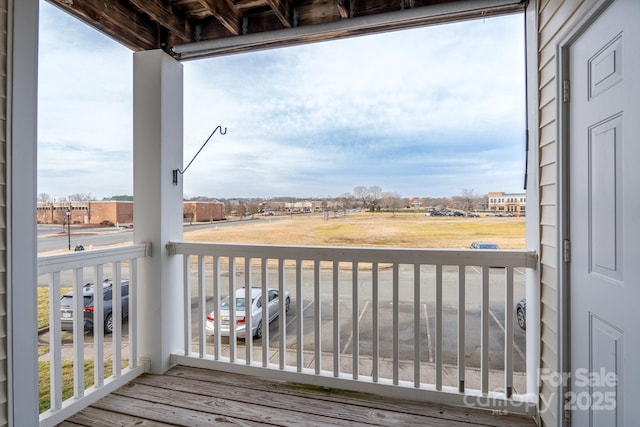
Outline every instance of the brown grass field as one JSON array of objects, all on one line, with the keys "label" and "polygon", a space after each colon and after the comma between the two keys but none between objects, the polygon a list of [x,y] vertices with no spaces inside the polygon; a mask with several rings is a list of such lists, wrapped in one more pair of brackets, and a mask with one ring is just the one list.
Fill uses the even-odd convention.
[{"label": "brown grass field", "polygon": [[491,217],[470,218],[462,217],[427,217],[422,213],[398,213],[394,215],[390,213],[353,213],[342,216],[329,216],[327,221],[321,216],[313,216],[301,215],[261,221],[243,220],[241,225],[215,227],[205,230],[185,231],[184,236],[186,241],[291,245],[380,247],[423,248],[468,248],[473,241],[480,240],[495,242],[503,249],[525,249],[525,218]]}]

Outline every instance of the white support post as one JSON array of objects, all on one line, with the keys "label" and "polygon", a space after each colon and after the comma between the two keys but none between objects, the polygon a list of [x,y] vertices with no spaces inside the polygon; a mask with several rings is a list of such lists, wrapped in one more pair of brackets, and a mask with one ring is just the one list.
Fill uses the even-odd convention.
[{"label": "white support post", "polygon": [[6,334],[6,361],[2,361],[0,375],[7,383],[2,395],[8,404],[0,406],[0,418],[14,426],[33,426],[38,424],[38,385],[36,299],[37,266],[36,219],[37,122],[38,0],[10,0],[3,2],[0,18],[6,26],[2,53],[3,61],[1,82],[5,106],[2,127],[3,165],[2,206],[4,227],[2,242],[4,260],[3,299],[6,298],[6,323],[2,320],[3,325],[2,335]]},{"label": "white support post", "polygon": [[152,242],[152,255],[139,261],[139,322],[140,356],[150,358],[152,372],[161,373],[170,368],[170,353],[183,351],[183,306],[180,302],[183,296],[182,287],[182,261],[180,256],[171,256],[165,248],[166,242],[181,240],[183,235],[182,186],[181,174],[177,185],[173,183],[173,170],[183,168],[183,66],[161,50],[134,52],[133,69],[134,169],[134,243]]},{"label": "white support post", "polygon": [[[540,212],[538,143],[539,145],[538,116],[538,68],[539,64],[538,51],[538,0],[530,0],[526,12],[525,30],[527,34],[526,56],[527,54],[526,71],[527,84],[528,138],[529,149],[527,154],[528,158],[526,230],[526,249],[535,251],[540,255]],[[541,293],[539,261],[536,269],[530,268],[526,269],[526,351],[526,393],[539,397],[539,375],[541,339],[540,318]]]}]

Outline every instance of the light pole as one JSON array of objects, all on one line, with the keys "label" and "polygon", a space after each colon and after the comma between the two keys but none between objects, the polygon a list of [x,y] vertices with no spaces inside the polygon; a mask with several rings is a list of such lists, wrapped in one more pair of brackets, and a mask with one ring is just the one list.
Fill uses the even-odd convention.
[{"label": "light pole", "polygon": [[70,252],[71,248],[71,244],[70,240],[71,236],[70,228],[71,214],[71,210],[68,208],[67,207],[66,214],[67,221],[68,237],[68,249]]}]

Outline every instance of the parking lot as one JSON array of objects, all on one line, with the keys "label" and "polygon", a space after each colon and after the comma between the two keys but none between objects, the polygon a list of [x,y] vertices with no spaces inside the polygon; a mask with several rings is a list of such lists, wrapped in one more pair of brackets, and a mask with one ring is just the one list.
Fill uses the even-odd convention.
[{"label": "parking lot", "polygon": [[[339,270],[338,292],[339,351],[343,372],[350,372],[354,345],[358,345],[360,372],[364,375],[371,371],[373,356],[373,307],[371,271],[365,269],[358,272],[357,313],[353,314],[353,277],[350,268],[344,268]],[[291,309],[286,315],[287,357],[287,365],[296,364],[295,358],[298,316],[302,312],[304,362],[306,367],[313,367],[315,350],[315,314],[313,271],[302,270],[301,295],[296,295],[295,271],[285,270],[285,289],[291,296]],[[501,381],[499,371],[503,369],[505,323],[513,321],[514,339],[514,370],[522,373],[525,369],[525,333],[516,326],[515,319],[504,319],[504,269],[491,268],[489,278],[489,369],[497,371],[495,381]],[[442,360],[446,372],[451,372],[450,385],[454,386],[458,354],[458,267],[443,267],[442,305]],[[399,269],[398,312],[398,340],[401,365],[401,378],[412,380],[415,343],[414,322],[413,268]],[[421,266],[420,301],[418,305],[420,324],[420,365],[426,378],[430,378],[435,358],[436,326],[435,309],[435,269],[431,266]],[[480,331],[481,269],[467,266],[465,297],[465,364],[470,376],[478,375],[477,370],[480,366]],[[387,362],[393,359],[393,291],[391,270],[380,269],[378,281],[378,328],[380,369],[384,370]],[[322,271],[320,275],[320,318],[322,361],[322,369],[331,370],[333,365],[334,329],[334,290],[331,271]],[[280,334],[279,322],[276,318],[269,327],[269,358],[276,363]],[[524,271],[516,269],[514,279],[514,305],[524,294]],[[193,304],[192,319],[193,349],[197,352],[199,320],[197,316],[197,307]],[[207,301],[207,311],[211,311],[213,294],[212,277],[209,271],[205,277]],[[93,358],[93,337],[91,333],[85,333],[85,353],[87,358]],[[72,333],[62,332],[63,351],[72,354]],[[253,359],[261,360],[262,339],[253,339]],[[228,295],[228,272],[221,275],[221,297]],[[127,321],[123,325],[123,357],[127,357]],[[238,340],[236,353],[239,358],[244,358],[245,340]],[[244,271],[237,271],[236,276],[236,288],[245,285]],[[270,287],[277,287],[276,272],[269,272],[268,282]],[[229,339],[222,337],[222,354],[229,354]],[[105,342],[105,358],[110,357],[111,337],[107,336]],[[213,354],[214,337],[207,337],[207,354]],[[353,319],[358,321],[359,336],[353,337]],[[194,301],[197,294],[197,281],[195,277],[191,284]],[[259,286],[261,279],[252,273],[252,286]],[[46,331],[39,337],[42,344],[49,342]]]},{"label": "parking lot", "polygon": [[[373,306],[370,271],[358,271],[358,313],[353,314],[352,273],[348,268],[340,271],[337,301],[339,305],[339,354],[347,356],[353,354],[353,346],[358,344],[360,357],[371,358],[373,347]],[[491,267],[489,285],[489,355],[490,369],[503,369],[505,322],[513,322],[514,336],[514,371],[525,371],[525,333],[517,327],[515,319],[505,319],[504,286],[504,269]],[[295,350],[297,332],[298,298],[302,297],[303,333],[303,346],[305,351],[313,352],[315,339],[315,318],[314,289],[312,273],[304,270],[300,296],[295,294],[295,277],[292,272],[285,274],[285,289],[292,299],[291,308],[286,317],[287,347]],[[481,270],[476,267],[467,267],[465,301],[465,362],[468,367],[480,367],[480,330]],[[444,267],[443,272],[442,355],[444,364],[457,365],[458,325],[458,269]],[[426,363],[433,363],[435,358],[436,318],[434,268],[429,266],[421,266],[421,294],[418,309],[420,313],[420,361]],[[400,287],[398,303],[399,309],[398,326],[399,358],[403,360],[414,360],[414,322],[413,269],[401,269],[399,276]],[[379,357],[392,359],[393,343],[393,293],[391,271],[381,271],[379,275],[378,304],[378,313]],[[332,353],[334,345],[334,300],[331,274],[320,275],[320,297],[321,347],[323,352]],[[524,296],[524,271],[516,269],[514,280],[514,304]],[[280,334],[278,319],[271,323],[269,332],[270,348],[277,348]],[[225,297],[228,293],[228,277],[224,275],[221,279],[221,294]],[[236,286],[241,287],[245,283],[243,273],[239,271],[236,275]],[[359,337],[353,337],[353,319],[358,321]],[[193,339],[197,342],[197,318],[193,318]],[[254,346],[260,347],[263,342],[259,339],[253,339]],[[259,286],[259,280],[252,276],[252,286]],[[208,344],[212,347],[213,337],[208,337]],[[270,288],[276,282],[269,278]],[[243,340],[238,340],[238,346],[244,346]],[[212,311],[212,304],[208,304],[207,311]],[[228,344],[228,340],[222,337],[223,344]],[[208,276],[204,283],[212,283]],[[207,289],[208,299],[212,292]]]}]

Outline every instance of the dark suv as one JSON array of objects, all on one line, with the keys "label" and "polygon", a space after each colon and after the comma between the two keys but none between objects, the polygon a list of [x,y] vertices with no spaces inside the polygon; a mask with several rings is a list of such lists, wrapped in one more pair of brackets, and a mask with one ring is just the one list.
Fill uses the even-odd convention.
[{"label": "dark suv", "polygon": [[[88,283],[82,287],[84,303],[83,302],[84,329],[87,331],[93,331],[94,327],[94,289],[95,287],[93,283]],[[104,332],[109,334],[113,332],[112,304],[112,283],[110,279],[106,279],[103,283]],[[74,317],[73,314],[73,292],[68,292],[61,297],[61,330],[72,330]],[[128,317],[129,306],[128,302],[129,298],[129,284],[128,280],[123,280],[121,287],[121,311],[123,319]]]}]

